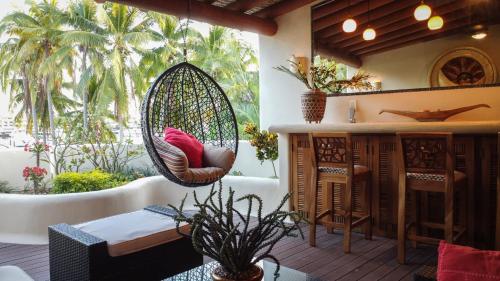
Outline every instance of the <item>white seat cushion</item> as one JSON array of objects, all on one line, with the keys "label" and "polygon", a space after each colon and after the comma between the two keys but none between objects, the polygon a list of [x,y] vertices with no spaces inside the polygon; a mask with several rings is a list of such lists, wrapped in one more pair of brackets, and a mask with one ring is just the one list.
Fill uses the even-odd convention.
[{"label": "white seat cushion", "polygon": [[[117,215],[83,223],[73,227],[106,241],[108,246],[108,252],[110,256],[120,256],[136,252],[176,240],[183,237],[177,233],[175,221],[168,216],[145,210],[141,210],[133,212]],[[189,233],[190,226],[186,224],[181,224],[181,233]]]},{"label": "white seat cushion", "polygon": [[0,280],[3,281],[32,281],[34,280],[21,269],[15,266],[1,266],[0,269]]}]

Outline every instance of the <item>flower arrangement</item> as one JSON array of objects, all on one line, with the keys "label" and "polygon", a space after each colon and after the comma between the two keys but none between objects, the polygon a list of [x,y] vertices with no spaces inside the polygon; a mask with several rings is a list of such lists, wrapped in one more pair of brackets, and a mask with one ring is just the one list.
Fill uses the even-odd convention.
[{"label": "flower arrangement", "polygon": [[[196,211],[192,213],[183,212],[185,201],[187,196],[183,199],[179,208],[169,205],[177,214],[174,218],[177,224],[177,230],[180,235],[184,235],[179,229],[180,223],[187,223],[191,225],[190,235],[194,248],[198,252],[211,258],[218,262],[220,266],[213,271],[214,280],[261,280],[253,277],[259,272],[263,272],[255,264],[266,257],[276,262],[277,266],[274,277],[278,277],[279,267],[279,261],[270,253],[274,246],[284,237],[298,237],[297,230],[303,239],[304,237],[298,223],[304,220],[298,212],[290,212],[281,210],[290,197],[289,193],[281,200],[276,209],[267,215],[262,215],[263,202],[259,196],[252,194],[245,195],[235,200],[233,191],[230,187],[228,197],[224,205],[222,197],[222,183],[219,181],[219,191],[214,191],[215,183],[212,187],[209,194],[205,200],[201,201],[197,198],[196,192],[193,193]],[[249,202],[246,213],[242,213],[233,207],[235,202],[243,201]],[[254,202],[257,203],[257,217],[251,223],[251,215],[253,210]],[[284,222],[288,217],[292,220],[291,224]]]},{"label": "flower arrangement", "polygon": [[265,160],[271,161],[274,172],[274,177],[277,178],[277,174],[274,162],[278,159],[278,136],[274,133],[270,133],[266,130],[260,131],[254,123],[245,124],[244,132],[251,136],[250,142],[251,146],[256,147],[256,157],[261,161],[261,165]]},{"label": "flower arrangement", "polygon": [[275,67],[275,69],[290,75],[296,78],[300,81],[310,90],[319,90],[328,93],[338,94],[343,92],[348,89],[356,89],[371,90],[372,86],[368,80],[370,75],[360,72],[356,73],[351,79],[342,78],[338,73],[339,65],[335,61],[327,59],[319,59],[318,62],[311,66],[308,73],[299,63],[289,61],[293,69],[292,70],[284,66]]},{"label": "flower arrangement", "polygon": [[[32,167],[27,166],[23,169],[22,174],[25,180],[25,181],[29,181],[33,182],[33,191],[36,195],[41,191],[40,187],[43,180],[48,173],[46,169],[41,167],[41,159],[42,153],[46,153],[50,151],[50,146],[42,141],[38,141],[32,144],[26,144],[23,151],[33,153],[36,160],[36,166]],[[29,183],[27,187],[29,190]]]},{"label": "flower arrangement", "polygon": [[39,189],[40,185],[47,174],[48,173],[46,169],[37,166],[33,167],[30,167],[26,166],[23,170],[22,174],[25,179],[25,181],[33,181],[34,191],[35,194],[39,193]]}]

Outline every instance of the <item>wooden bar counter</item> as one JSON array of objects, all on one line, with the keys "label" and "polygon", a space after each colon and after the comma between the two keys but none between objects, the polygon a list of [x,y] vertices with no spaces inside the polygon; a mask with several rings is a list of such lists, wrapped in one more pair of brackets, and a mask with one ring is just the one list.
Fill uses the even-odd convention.
[{"label": "wooden bar counter", "polygon": [[[397,226],[398,174],[396,160],[396,132],[454,132],[454,140],[456,160],[456,169],[466,173],[468,179],[467,194],[468,209],[467,216],[467,227],[471,230],[467,234],[468,244],[487,249],[493,249],[495,242],[495,228],[498,221],[496,216],[497,194],[497,141],[500,130],[500,121],[463,122],[428,122],[368,123],[302,124],[288,124],[271,126],[269,131],[279,133],[280,159],[280,188],[294,194],[290,203],[291,209],[307,213],[304,207],[309,197],[311,166],[308,136],[308,132],[349,132],[353,134],[355,164],[367,165],[372,171],[374,234],[395,238]],[[422,211],[429,219],[438,221],[442,220],[443,214],[442,198],[437,194],[429,194],[423,204],[428,207]],[[353,206],[355,212],[359,206],[359,193],[355,185],[354,192],[355,196]],[[333,198],[341,198],[342,186],[335,186]],[[340,199],[334,199],[335,208],[340,208]],[[322,210],[320,205],[318,211]]]}]

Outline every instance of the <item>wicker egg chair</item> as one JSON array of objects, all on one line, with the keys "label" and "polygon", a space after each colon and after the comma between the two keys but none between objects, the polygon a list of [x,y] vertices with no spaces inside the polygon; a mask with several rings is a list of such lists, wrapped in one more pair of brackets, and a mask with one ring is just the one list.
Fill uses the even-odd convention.
[{"label": "wicker egg chair", "polygon": [[[226,95],[219,85],[207,74],[197,67],[187,62],[183,62],[168,69],[155,80],[145,96],[142,106],[142,132],[145,146],[154,164],[160,173],[170,180],[178,184],[189,187],[197,187],[212,184],[228,173],[234,162],[238,148],[238,131],[236,119],[233,109]],[[204,167],[200,169],[189,168],[189,164],[183,152],[179,149],[162,140],[165,127],[171,127],[179,129],[194,136],[204,144],[204,150],[203,157]]]}]

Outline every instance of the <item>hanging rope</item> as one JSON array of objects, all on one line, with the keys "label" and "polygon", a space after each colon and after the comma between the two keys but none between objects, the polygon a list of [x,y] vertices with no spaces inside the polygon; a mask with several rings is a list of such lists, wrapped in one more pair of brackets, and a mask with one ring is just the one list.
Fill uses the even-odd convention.
[{"label": "hanging rope", "polygon": [[185,29],[182,31],[183,45],[183,51],[184,61],[187,62],[187,54],[188,56],[187,49],[187,34],[189,29],[189,25],[191,16],[191,0],[188,0],[187,7],[187,18],[185,23],[183,27]]}]

